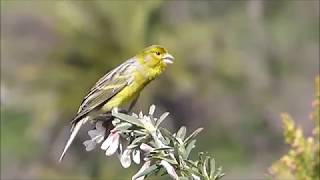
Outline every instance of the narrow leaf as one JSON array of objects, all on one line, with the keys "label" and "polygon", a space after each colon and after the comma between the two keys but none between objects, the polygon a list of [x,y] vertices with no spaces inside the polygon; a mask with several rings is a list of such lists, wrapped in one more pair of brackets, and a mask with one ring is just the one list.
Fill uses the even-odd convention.
[{"label": "narrow leaf", "polygon": [[189,156],[191,151],[195,146],[196,140],[193,140],[189,143],[188,144],[186,148],[186,156],[183,158],[187,159]]},{"label": "narrow leaf", "polygon": [[114,130],[118,130],[123,131],[128,129],[133,126],[131,125],[133,124],[125,122],[123,123],[117,124],[117,125],[114,129]]},{"label": "narrow leaf", "polygon": [[215,162],[214,158],[211,158],[209,165],[210,169],[210,175],[209,175],[211,179],[213,179],[215,171]]},{"label": "narrow leaf", "polygon": [[159,167],[155,164],[153,164],[153,165],[149,167],[143,171],[139,173],[138,172],[135,176],[135,179],[139,179],[137,178],[150,174],[158,168]]},{"label": "narrow leaf", "polygon": [[183,141],[185,137],[186,133],[186,127],[182,126],[177,133],[176,137],[180,139],[182,140],[180,141]]},{"label": "narrow leaf", "polygon": [[132,116],[130,116],[126,114],[119,113],[114,111],[112,111],[112,116],[116,117],[124,121],[126,121],[130,123],[143,128],[143,124],[136,118]]},{"label": "narrow leaf", "polygon": [[197,136],[203,129],[204,128],[199,128],[197,129],[189,136],[183,141],[186,143],[187,143]]},{"label": "narrow leaf", "polygon": [[203,175],[207,178],[209,179],[209,174],[208,176],[207,168],[208,164],[209,156],[206,156],[203,162],[202,167]]},{"label": "narrow leaf", "polygon": [[156,148],[152,151],[157,151],[168,150],[172,150],[174,148],[170,147],[163,147],[159,148]]},{"label": "narrow leaf", "polygon": [[163,113],[157,121],[155,127],[157,128],[162,122],[169,114],[169,112],[164,112],[166,113]]},{"label": "narrow leaf", "polygon": [[179,143],[179,142],[167,129],[163,128],[159,128],[160,132],[164,135],[164,137],[170,138],[169,139],[173,142]]}]

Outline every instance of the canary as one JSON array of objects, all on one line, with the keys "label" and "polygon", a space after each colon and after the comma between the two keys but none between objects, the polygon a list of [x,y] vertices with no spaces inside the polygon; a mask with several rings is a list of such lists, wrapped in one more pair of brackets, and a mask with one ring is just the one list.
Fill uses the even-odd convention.
[{"label": "canary", "polygon": [[153,45],[146,48],[133,57],[129,59],[103,76],[91,89],[82,102],[77,113],[71,123],[72,123],[71,134],[64,148],[59,160],[61,162],[64,156],[80,129],[82,125],[89,121],[94,122],[97,120],[100,115],[110,112],[113,108],[122,106],[131,103],[129,109],[134,105],[144,87],[157,77],[164,72],[168,64],[173,63],[174,57],[168,53],[167,49],[159,45]]}]

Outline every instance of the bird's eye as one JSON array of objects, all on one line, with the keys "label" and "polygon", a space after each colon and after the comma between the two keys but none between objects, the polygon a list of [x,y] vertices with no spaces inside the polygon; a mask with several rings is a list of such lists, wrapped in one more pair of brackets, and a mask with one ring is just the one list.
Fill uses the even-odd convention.
[{"label": "bird's eye", "polygon": [[159,57],[160,53],[161,52],[156,52],[156,56],[157,54]]}]

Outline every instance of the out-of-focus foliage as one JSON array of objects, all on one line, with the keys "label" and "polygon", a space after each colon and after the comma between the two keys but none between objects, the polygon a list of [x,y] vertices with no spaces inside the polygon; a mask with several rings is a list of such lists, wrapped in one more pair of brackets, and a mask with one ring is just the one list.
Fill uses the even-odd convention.
[{"label": "out-of-focus foliage", "polygon": [[[57,164],[57,159],[69,134],[70,122],[77,110],[85,94],[100,77],[145,47],[154,44],[162,44],[176,57],[175,63],[167,69],[165,73],[145,89],[136,106],[137,109],[147,109],[150,104],[156,104],[160,111],[170,111],[172,119],[168,119],[163,125],[174,133],[183,125],[192,130],[202,127],[209,129],[197,138],[197,148],[207,150],[209,154],[214,154],[216,161],[222,164],[227,175],[225,179],[261,179],[271,163],[280,157],[285,147],[282,142],[281,124],[277,117],[280,112],[289,112],[308,133],[312,127],[312,121],[302,121],[310,109],[304,105],[312,99],[312,80],[318,72],[319,62],[319,0],[283,1],[262,1],[258,0],[236,1],[188,1],[142,0],[138,3],[134,0],[63,1],[15,0],[2,0],[1,5],[1,179],[129,179],[139,168],[134,166],[124,172],[119,163],[114,163],[112,158],[106,160],[103,153],[86,153],[83,149],[82,143],[87,137],[85,130],[81,131],[69,151],[66,158],[62,164]],[[191,158],[198,155],[190,153]]]},{"label": "out-of-focus foliage", "polygon": [[319,131],[320,115],[319,117],[320,109],[320,77],[318,76],[315,83],[316,88],[315,99],[312,104],[314,108],[314,112],[310,115],[315,124],[311,137],[305,137],[301,128],[297,126],[293,119],[286,113],[282,114],[282,119],[284,128],[284,132],[285,142],[290,145],[290,149],[288,153],[281,158],[280,160],[273,164],[269,171],[275,179],[298,179],[313,180],[320,179],[320,152]]}]

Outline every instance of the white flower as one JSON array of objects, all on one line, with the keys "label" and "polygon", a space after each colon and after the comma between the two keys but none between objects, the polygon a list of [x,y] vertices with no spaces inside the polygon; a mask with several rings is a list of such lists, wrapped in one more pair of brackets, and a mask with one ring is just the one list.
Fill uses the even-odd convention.
[{"label": "white flower", "polygon": [[95,148],[97,144],[102,142],[104,138],[105,132],[106,129],[102,126],[102,124],[103,122],[100,122],[100,121],[96,123],[96,129],[88,131],[88,135],[89,135],[91,139],[89,140],[84,141],[83,144],[85,145],[86,149],[86,151],[90,151],[94,149]]},{"label": "white flower", "polygon": [[92,140],[93,140],[98,143],[102,142],[103,138],[104,140],[105,131],[106,131],[105,127],[102,126],[103,122],[100,121],[96,123],[96,128],[97,129],[88,131],[88,133]]},{"label": "white flower", "polygon": [[201,180],[199,176],[192,174],[192,178],[195,180]]},{"label": "white flower", "polygon": [[167,172],[173,179],[178,180],[179,180],[179,178],[175,171],[174,167],[169,163],[167,161],[161,160],[160,164],[165,168]]},{"label": "white flower", "polygon": [[119,137],[120,137],[118,132],[111,132],[107,138],[103,143],[101,146],[101,149],[106,150],[105,154],[107,155],[105,156],[110,156],[116,152],[119,146]]},{"label": "white flower", "polygon": [[121,160],[122,152],[123,152],[122,145],[120,142],[119,145],[117,152],[117,156],[119,159],[120,160]]},{"label": "white flower", "polygon": [[137,164],[140,164],[140,150],[134,149],[132,153],[132,157],[133,161]]},{"label": "white flower", "polygon": [[131,153],[132,155],[132,159],[136,164],[140,164],[140,150],[136,149],[132,150],[133,149],[126,149],[122,154],[122,147],[120,143],[119,147],[120,151],[118,156],[122,166],[125,168],[128,168],[131,164]]},{"label": "white flower", "polygon": [[96,146],[96,142],[95,142],[91,140],[87,140],[82,143],[85,145],[86,149],[86,151],[90,151],[94,149],[95,149]]},{"label": "white flower", "polygon": [[145,162],[138,172],[132,177],[132,180],[144,180],[144,176],[142,176],[138,178],[137,178],[139,175],[140,174],[145,170],[148,168],[149,168],[151,162],[150,161],[146,161],[148,162]]},{"label": "white flower", "polygon": [[131,153],[131,149],[126,149],[121,156],[120,160],[121,164],[124,168],[126,168],[130,167],[131,163],[131,156],[130,158]]}]

